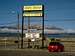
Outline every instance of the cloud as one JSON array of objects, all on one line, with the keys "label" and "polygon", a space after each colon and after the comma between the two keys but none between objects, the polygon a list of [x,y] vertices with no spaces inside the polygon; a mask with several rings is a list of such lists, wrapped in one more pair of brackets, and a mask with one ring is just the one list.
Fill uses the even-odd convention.
[{"label": "cloud", "polygon": [[73,29],[69,29],[65,30],[67,33],[75,33],[75,30]]}]

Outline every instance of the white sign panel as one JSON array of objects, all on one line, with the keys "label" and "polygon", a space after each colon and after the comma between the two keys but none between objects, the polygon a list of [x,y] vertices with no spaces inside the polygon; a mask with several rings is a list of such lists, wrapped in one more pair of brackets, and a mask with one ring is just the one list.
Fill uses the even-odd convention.
[{"label": "white sign panel", "polygon": [[32,34],[31,33],[27,33],[25,34],[26,38],[32,38]]},{"label": "white sign panel", "polygon": [[31,39],[31,41],[35,41],[35,39]]},{"label": "white sign panel", "polygon": [[26,33],[26,38],[33,38],[31,39],[39,38],[40,37],[39,33]]}]

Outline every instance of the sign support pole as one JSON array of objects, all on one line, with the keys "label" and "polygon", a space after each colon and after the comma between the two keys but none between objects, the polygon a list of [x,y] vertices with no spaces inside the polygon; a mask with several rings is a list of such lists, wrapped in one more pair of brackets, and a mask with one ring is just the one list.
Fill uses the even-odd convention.
[{"label": "sign support pole", "polygon": [[18,49],[19,47],[19,35],[20,25],[19,22],[20,24],[19,19],[19,12],[18,15]]},{"label": "sign support pole", "polygon": [[24,30],[23,32],[24,24],[24,20],[23,11],[23,7],[22,9],[22,32],[21,43],[21,49],[23,49],[23,37],[24,33],[23,35]]},{"label": "sign support pole", "polygon": [[42,6],[43,10],[42,22],[42,48],[44,48],[44,38],[45,40],[44,33],[44,4],[43,7]]}]

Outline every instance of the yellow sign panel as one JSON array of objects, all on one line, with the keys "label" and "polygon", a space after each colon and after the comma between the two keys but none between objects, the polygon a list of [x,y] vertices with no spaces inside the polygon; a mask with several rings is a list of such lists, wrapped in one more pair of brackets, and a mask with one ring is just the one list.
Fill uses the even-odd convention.
[{"label": "yellow sign panel", "polygon": [[24,12],[23,16],[42,16],[42,13],[29,13],[25,14]]},{"label": "yellow sign panel", "polygon": [[42,10],[42,5],[35,5],[31,6],[25,6],[24,5],[23,10],[28,11],[38,10]]}]

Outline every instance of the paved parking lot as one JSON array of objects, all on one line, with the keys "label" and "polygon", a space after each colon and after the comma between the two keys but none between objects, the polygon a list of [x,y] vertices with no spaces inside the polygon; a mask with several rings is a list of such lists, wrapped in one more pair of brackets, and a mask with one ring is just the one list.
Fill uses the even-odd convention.
[{"label": "paved parking lot", "polygon": [[0,56],[75,56],[75,52],[48,52],[48,50],[44,50],[40,49],[36,50],[38,49],[5,49],[3,50],[4,49],[0,50]]}]

